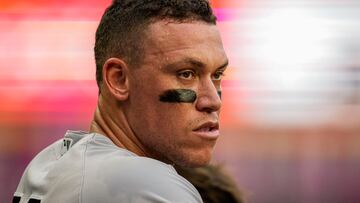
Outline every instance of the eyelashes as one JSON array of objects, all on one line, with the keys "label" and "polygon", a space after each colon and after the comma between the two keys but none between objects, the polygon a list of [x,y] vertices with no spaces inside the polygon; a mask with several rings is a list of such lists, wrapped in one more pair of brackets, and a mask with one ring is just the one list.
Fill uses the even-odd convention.
[{"label": "eyelashes", "polygon": [[190,70],[183,70],[185,71],[181,71],[177,73],[177,76],[182,79],[189,80],[194,79],[196,77],[196,73],[194,71]]},{"label": "eyelashes", "polygon": [[[195,71],[188,69],[190,70],[184,70],[177,72],[177,77],[181,79],[187,80],[191,80],[196,78],[198,75]],[[213,81],[221,81],[221,80],[225,75],[223,70],[220,70],[216,72],[211,76]]]}]

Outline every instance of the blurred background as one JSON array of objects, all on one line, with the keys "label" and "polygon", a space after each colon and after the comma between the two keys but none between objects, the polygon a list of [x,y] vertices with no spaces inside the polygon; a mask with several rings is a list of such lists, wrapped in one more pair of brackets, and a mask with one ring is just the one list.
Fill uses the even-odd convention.
[{"label": "blurred background", "polygon": [[[216,147],[214,161],[223,163],[245,192],[250,203],[360,203],[360,0],[212,0],[225,46],[231,63],[223,83],[222,135]],[[102,13],[111,1],[81,0],[14,0],[0,0],[0,202],[10,202],[14,191],[27,164],[41,149],[63,136],[66,130],[87,130],[97,101],[97,89],[95,79],[95,66],[93,54],[94,34]]]}]

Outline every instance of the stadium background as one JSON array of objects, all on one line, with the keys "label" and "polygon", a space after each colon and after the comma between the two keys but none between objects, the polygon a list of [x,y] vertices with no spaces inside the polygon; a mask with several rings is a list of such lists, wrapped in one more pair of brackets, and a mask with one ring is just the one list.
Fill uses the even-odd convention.
[{"label": "stadium background", "polygon": [[[250,203],[356,203],[360,202],[360,14],[360,2],[356,0],[291,0],[212,0],[219,21],[219,25],[230,61],[230,65],[223,84],[222,136],[216,147],[214,160],[224,164],[247,194]],[[96,104],[97,96],[93,50],[95,29],[104,10],[111,1],[81,0],[14,0],[0,0],[0,202],[10,202],[22,172],[33,156],[50,143],[62,137],[67,129],[87,130]]]}]

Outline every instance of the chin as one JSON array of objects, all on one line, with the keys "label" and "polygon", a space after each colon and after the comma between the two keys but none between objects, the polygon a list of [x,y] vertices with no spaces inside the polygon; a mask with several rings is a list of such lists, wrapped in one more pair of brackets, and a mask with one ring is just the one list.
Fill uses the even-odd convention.
[{"label": "chin", "polygon": [[178,159],[173,162],[177,165],[184,167],[189,167],[193,168],[205,166],[209,164],[211,160],[212,154],[211,152],[205,152],[207,153],[201,152],[203,153],[199,153],[193,152],[195,153],[186,153],[181,157],[177,157],[181,159]]}]

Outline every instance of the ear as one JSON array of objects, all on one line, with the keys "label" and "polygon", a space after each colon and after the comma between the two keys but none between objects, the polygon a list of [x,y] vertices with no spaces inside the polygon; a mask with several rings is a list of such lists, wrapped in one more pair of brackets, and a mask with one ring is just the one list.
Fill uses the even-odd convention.
[{"label": "ear", "polygon": [[117,100],[123,101],[128,99],[129,93],[129,72],[127,64],[122,60],[118,58],[110,58],[104,63],[102,72],[103,78],[103,85],[105,85],[109,91],[110,94],[114,96]]}]

